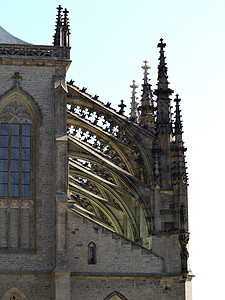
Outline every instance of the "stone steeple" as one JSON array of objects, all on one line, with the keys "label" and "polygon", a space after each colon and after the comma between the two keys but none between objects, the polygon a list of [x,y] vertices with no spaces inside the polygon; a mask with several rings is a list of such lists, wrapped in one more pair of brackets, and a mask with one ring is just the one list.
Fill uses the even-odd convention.
[{"label": "stone steeple", "polygon": [[171,115],[171,106],[169,97],[173,92],[174,91],[169,88],[169,86],[166,63],[165,60],[164,49],[167,43],[163,43],[163,39],[161,37],[159,45],[158,46],[160,49],[160,53],[158,69],[158,79],[157,88],[154,93],[157,97],[157,133],[164,133],[166,132],[170,134],[172,130]]},{"label": "stone steeple", "polygon": [[161,156],[161,163],[160,161],[161,169],[161,184],[164,189],[170,189],[171,185],[171,169],[170,148],[170,144],[172,137],[172,131],[171,108],[171,101],[169,97],[173,92],[169,87],[166,63],[165,60],[164,49],[166,45],[163,41],[163,39],[160,39],[160,43],[157,45],[160,49],[160,53],[158,69],[158,79],[157,88],[154,93],[157,97],[157,114],[156,133],[158,137],[159,148],[163,150]]},{"label": "stone steeple", "polygon": [[140,116],[139,120],[140,126],[144,127],[151,130],[154,130],[155,124],[154,106],[153,103],[151,85],[150,85],[148,76],[149,74],[147,70],[151,68],[146,64],[148,63],[145,59],[144,64],[145,65],[141,67],[144,69],[144,79],[143,77],[144,82],[142,85],[143,88],[142,91],[141,105],[139,109],[140,111]]}]

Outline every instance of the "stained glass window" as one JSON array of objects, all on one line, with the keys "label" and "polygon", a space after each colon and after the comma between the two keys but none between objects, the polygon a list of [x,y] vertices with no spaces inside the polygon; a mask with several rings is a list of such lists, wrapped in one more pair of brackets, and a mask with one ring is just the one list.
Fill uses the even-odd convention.
[{"label": "stained glass window", "polygon": [[4,120],[0,121],[0,197],[19,197],[30,198],[30,146],[31,130],[30,121],[26,112],[26,111],[15,102],[5,110]]}]

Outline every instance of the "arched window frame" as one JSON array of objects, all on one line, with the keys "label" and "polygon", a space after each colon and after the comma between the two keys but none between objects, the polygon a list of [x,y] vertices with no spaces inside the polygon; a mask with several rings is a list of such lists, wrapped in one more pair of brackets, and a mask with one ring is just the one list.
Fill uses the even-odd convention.
[{"label": "arched window frame", "polygon": [[96,244],[94,242],[90,242],[88,246],[88,264],[96,264]]},{"label": "arched window frame", "polygon": [[[29,162],[32,164],[29,168],[30,177],[30,181],[29,196],[21,191],[22,187],[22,166],[18,172],[20,173],[19,184],[19,193],[14,193],[10,191],[10,187],[13,183],[10,182],[10,174],[8,174],[8,181],[7,179],[8,188],[7,195],[0,195],[0,197],[13,198],[26,198],[33,199],[35,195],[35,187],[34,176],[35,170],[34,166],[36,165],[37,155],[34,155],[38,152],[33,150],[36,148],[37,149],[38,138],[39,134],[39,129],[41,122],[41,112],[39,107],[33,98],[27,93],[21,89],[13,89],[5,93],[0,99],[0,124],[9,124],[8,139],[8,146],[6,152],[8,148],[8,154],[12,153],[12,147],[15,151],[15,149],[11,143],[13,137],[18,138],[19,142],[17,145],[20,153],[20,156],[17,162],[21,165],[23,159],[25,167],[26,163],[25,162],[26,158],[22,156],[22,147],[27,148],[22,144],[22,140],[27,140],[30,144],[27,149],[29,151],[30,149],[30,155]],[[26,124],[30,128],[29,139],[22,127]],[[8,167],[9,169],[12,160],[12,156],[7,158],[8,162]],[[13,127],[18,129],[16,133],[12,131]],[[12,167],[7,172],[13,172]],[[15,134],[20,135],[15,137]],[[0,133],[1,136],[1,130]]]},{"label": "arched window frame", "polygon": [[3,300],[27,300],[27,298],[21,291],[14,287],[14,288],[11,289],[7,292],[6,293],[3,298]]},{"label": "arched window frame", "polygon": [[[42,117],[41,111],[37,103],[31,95],[30,95],[20,87],[13,88],[4,93],[0,98],[0,123],[4,122],[13,122],[12,115],[13,115],[13,111],[8,110],[12,105],[13,103],[17,103],[18,107],[23,109],[18,109],[16,113],[14,111],[14,120],[18,120],[21,113],[24,114],[25,119],[29,120],[30,126],[30,182],[29,197],[25,197],[20,193],[17,198],[15,194],[12,198],[9,193],[4,198],[1,194],[0,199],[1,216],[7,224],[1,231],[1,246],[0,244],[1,251],[18,251],[21,249],[29,249],[33,251],[36,246],[35,238],[36,218],[35,219],[36,211],[36,185],[37,187],[39,178],[38,173],[38,164],[39,156],[38,152],[39,138],[41,129]],[[16,235],[12,235],[9,226],[16,226]],[[25,223],[23,218],[26,218]]]}]

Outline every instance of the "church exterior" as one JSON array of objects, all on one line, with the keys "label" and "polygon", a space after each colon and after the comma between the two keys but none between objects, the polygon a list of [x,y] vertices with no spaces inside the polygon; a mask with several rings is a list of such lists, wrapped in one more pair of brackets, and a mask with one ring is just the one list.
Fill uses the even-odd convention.
[{"label": "church exterior", "polygon": [[75,86],[73,80],[66,82],[66,72],[71,62],[70,57],[68,11],[59,5],[53,46],[32,45],[16,38],[0,27],[0,300],[50,299],[65,300],[122,300],[191,300],[191,274],[188,263],[188,221],[187,178],[179,96],[175,96],[175,113],[172,119],[171,96],[164,53],[166,44],[161,39],[158,45],[159,51],[158,82],[154,100],[149,78],[147,60],[143,67],[144,75],[141,104],[137,105],[135,80],[132,85],[131,112],[129,118],[124,115],[125,105],[122,101],[118,112],[111,108],[111,104],[99,101],[97,95],[93,96],[87,93],[86,89]]}]

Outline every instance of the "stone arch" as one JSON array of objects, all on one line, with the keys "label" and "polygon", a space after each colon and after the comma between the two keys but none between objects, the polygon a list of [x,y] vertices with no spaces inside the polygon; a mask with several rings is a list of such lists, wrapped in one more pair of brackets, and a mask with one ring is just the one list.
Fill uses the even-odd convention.
[{"label": "stone arch", "polygon": [[104,300],[126,300],[128,299],[124,297],[126,296],[124,296],[119,292],[115,291],[109,294],[109,295],[104,298]]},{"label": "stone arch", "polygon": [[0,96],[0,112],[3,112],[4,108],[12,102],[17,102],[21,104],[29,111],[32,118],[35,122],[35,126],[36,125],[40,126],[42,122],[42,113],[40,108],[38,104],[32,96],[21,88],[17,89],[12,88],[4,93],[4,94]]},{"label": "stone arch", "polygon": [[14,288],[11,289],[7,292],[6,293],[3,298],[3,300],[27,300],[27,298],[21,291],[14,287]]}]

